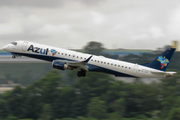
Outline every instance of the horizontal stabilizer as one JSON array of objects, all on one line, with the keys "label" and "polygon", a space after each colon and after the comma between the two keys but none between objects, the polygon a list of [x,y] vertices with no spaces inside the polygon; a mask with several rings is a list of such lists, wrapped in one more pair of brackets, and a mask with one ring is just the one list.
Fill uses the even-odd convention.
[{"label": "horizontal stabilizer", "polygon": [[150,72],[154,74],[158,74],[165,75],[167,77],[171,77],[177,73],[178,72],[162,72],[164,71],[160,72],[156,72],[152,71]]},{"label": "horizontal stabilizer", "polygon": [[166,72],[155,72],[151,71],[151,73],[156,74],[166,74]]}]

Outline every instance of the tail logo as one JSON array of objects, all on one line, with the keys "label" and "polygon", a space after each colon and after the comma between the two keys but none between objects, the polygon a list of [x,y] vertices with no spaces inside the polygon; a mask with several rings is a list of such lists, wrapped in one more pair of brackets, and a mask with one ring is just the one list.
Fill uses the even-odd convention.
[{"label": "tail logo", "polygon": [[56,55],[57,51],[53,49],[50,50],[52,54],[52,56]]},{"label": "tail logo", "polygon": [[162,69],[166,66],[168,66],[166,65],[170,62],[169,61],[166,57],[165,59],[165,55],[163,58],[163,56],[159,56],[157,60],[158,61],[161,63],[161,69]]}]

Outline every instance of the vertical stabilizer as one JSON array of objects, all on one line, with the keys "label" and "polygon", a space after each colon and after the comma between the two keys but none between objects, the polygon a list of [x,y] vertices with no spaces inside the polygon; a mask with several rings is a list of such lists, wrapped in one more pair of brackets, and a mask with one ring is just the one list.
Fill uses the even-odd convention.
[{"label": "vertical stabilizer", "polygon": [[160,55],[150,63],[146,66],[152,68],[159,70],[164,71],[166,71],[167,68],[169,64],[174,53],[176,49],[174,48],[168,48],[167,50]]}]

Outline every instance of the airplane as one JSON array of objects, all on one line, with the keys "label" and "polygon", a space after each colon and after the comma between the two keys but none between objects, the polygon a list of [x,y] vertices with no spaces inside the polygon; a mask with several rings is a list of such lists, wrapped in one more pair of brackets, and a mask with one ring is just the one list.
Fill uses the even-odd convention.
[{"label": "airplane", "polygon": [[147,78],[157,78],[172,77],[177,72],[167,72],[166,70],[168,66],[175,51],[175,48],[169,48],[151,62],[147,64],[136,64],[118,60],[104,57],[105,56],[100,56],[82,53],[70,50],[54,47],[37,43],[35,43],[27,41],[16,41],[2,47],[4,48],[2,49],[9,52],[12,54],[12,58],[15,58],[20,56],[24,56],[28,57],[35,58],[47,61],[52,62],[52,67],[61,70],[70,70],[77,69],[77,76],[80,77],[85,77],[87,71],[91,71],[100,72],[111,74],[116,76],[117,77],[126,77]]}]

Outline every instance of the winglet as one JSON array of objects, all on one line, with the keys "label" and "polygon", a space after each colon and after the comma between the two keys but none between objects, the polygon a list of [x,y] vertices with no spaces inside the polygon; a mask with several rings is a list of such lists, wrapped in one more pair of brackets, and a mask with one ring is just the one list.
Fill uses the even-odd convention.
[{"label": "winglet", "polygon": [[83,62],[88,63],[89,61],[92,57],[92,55],[86,60],[81,62]]}]

